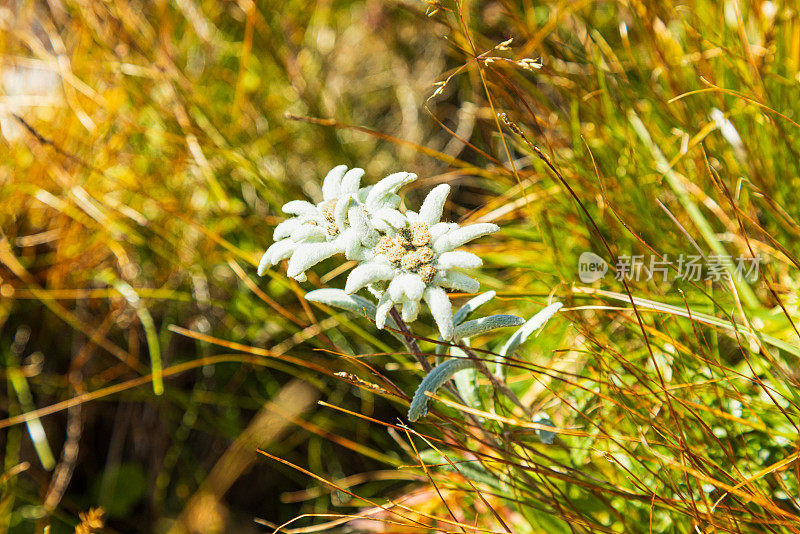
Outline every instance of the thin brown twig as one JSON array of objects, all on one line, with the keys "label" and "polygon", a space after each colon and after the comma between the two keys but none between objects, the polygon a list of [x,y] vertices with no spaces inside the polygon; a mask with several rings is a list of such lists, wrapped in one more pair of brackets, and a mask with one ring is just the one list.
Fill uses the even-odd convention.
[{"label": "thin brown twig", "polygon": [[458,341],[457,346],[463,350],[476,365],[477,369],[490,380],[494,389],[501,392],[523,411],[530,419],[533,415],[530,409],[521,402],[517,396],[504,381],[499,379],[489,370],[484,361],[480,358],[464,343]]},{"label": "thin brown twig", "polygon": [[421,351],[415,338],[411,333],[409,328],[402,318],[399,312],[393,306],[390,311],[391,316],[394,320],[403,336],[403,340],[409,352],[411,352],[422,366],[426,373],[432,370],[432,366],[431,365]]}]

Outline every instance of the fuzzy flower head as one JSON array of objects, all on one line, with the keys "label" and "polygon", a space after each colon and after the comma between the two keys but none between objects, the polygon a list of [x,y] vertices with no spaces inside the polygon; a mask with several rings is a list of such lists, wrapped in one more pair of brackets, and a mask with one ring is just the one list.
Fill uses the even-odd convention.
[{"label": "fuzzy flower head", "polygon": [[358,168],[348,170],[344,164],[331,170],[324,179],[322,188],[323,200],[317,204],[299,200],[290,201],[282,207],[282,212],[294,216],[282,222],[275,228],[273,237],[275,241],[267,250],[259,263],[258,274],[263,275],[269,267],[289,257],[287,275],[301,281],[306,279],[305,271],[312,266],[338,253],[344,253],[347,259],[358,260],[364,259],[369,251],[376,246],[380,238],[379,229],[385,229],[387,224],[381,216],[394,211],[401,199],[395,192],[402,186],[416,179],[416,175],[404,172],[389,175],[374,186],[359,187],[364,171]]},{"label": "fuzzy flower head", "polygon": [[474,293],[480,288],[478,282],[456,269],[480,267],[482,260],[474,254],[456,248],[476,238],[496,232],[499,228],[495,224],[481,223],[462,227],[454,223],[440,222],[444,205],[450,189],[449,185],[443,184],[433,189],[426,198],[419,212],[409,211],[402,213],[392,208],[393,215],[385,213],[387,225],[382,226],[383,233],[376,243],[365,255],[365,260],[351,272],[347,279],[345,291],[351,294],[367,285],[379,298],[376,314],[376,325],[382,329],[393,306],[401,307],[403,321],[410,322],[416,320],[422,300],[427,304],[436,322],[443,340],[453,339],[453,317],[450,303],[445,288]]}]

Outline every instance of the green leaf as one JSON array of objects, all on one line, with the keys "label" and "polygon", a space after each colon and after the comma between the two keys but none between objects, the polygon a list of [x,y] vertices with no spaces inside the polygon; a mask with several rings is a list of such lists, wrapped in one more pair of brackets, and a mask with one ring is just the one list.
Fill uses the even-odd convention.
[{"label": "green leaf", "polygon": [[498,314],[467,321],[459,325],[455,330],[454,339],[466,338],[485,333],[492,330],[514,326],[519,326],[525,321],[520,317],[514,315],[502,314]]},{"label": "green leaf", "polygon": [[455,358],[446,361],[432,369],[423,380],[415,393],[409,408],[408,415],[409,421],[414,422],[427,415],[429,398],[426,394],[426,392],[434,393],[457,372],[471,367],[475,365],[472,360],[464,358]]}]

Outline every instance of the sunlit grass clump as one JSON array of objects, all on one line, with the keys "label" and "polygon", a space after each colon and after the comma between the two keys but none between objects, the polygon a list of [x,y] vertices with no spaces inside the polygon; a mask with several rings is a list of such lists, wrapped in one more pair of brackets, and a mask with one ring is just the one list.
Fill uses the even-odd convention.
[{"label": "sunlit grass clump", "polygon": [[369,2],[287,3],[279,10],[260,3],[185,2],[144,4],[69,1],[0,9],[0,103],[0,334],[7,394],[0,396],[0,532],[69,531],[101,524],[118,531],[224,532],[256,527],[285,532],[380,530],[411,532],[800,532],[798,392],[800,263],[800,11],[788,1],[459,3],[447,1],[392,4]]}]

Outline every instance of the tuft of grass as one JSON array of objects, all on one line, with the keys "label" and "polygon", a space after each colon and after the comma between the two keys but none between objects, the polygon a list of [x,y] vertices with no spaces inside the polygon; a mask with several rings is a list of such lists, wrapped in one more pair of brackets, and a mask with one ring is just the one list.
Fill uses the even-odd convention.
[{"label": "tuft of grass", "polygon": [[[800,172],[797,86],[800,73],[800,18],[791,3],[742,1],[464,3],[286,2],[280,8],[258,2],[67,2],[2,9],[0,151],[0,338],[7,394],[1,397],[0,533],[75,529],[83,511],[103,504],[106,526],[118,530],[239,531],[254,520],[280,532],[359,530],[515,532],[796,532],[800,529],[798,423]],[[448,210],[451,220],[498,223],[502,232],[472,249],[483,257],[482,287],[498,292],[490,311],[528,317],[555,299],[566,306],[520,349],[503,359],[507,384],[523,411],[478,373],[465,378],[479,404],[467,406],[447,387],[432,396],[429,415],[410,426],[402,422],[422,371],[391,335],[376,332],[368,319],[304,301],[307,290],[342,285],[345,267],[330,263],[301,286],[274,269],[258,281],[254,267],[288,198],[319,197],[319,175],[337,163],[365,167],[371,180],[401,168],[417,172],[421,191],[444,181],[455,187]],[[680,279],[679,256],[761,258],[756,280],[733,276],[723,262],[719,279]],[[640,256],[665,263],[668,276],[618,278],[624,257]],[[594,252],[611,266],[602,281],[583,284],[577,272],[582,252]],[[471,340],[474,359],[494,363],[504,341],[490,333]],[[423,354],[436,357],[435,329],[424,323],[414,330]],[[55,467],[41,460],[42,443],[53,449]],[[292,402],[301,383],[304,402]],[[555,433],[552,445],[536,436]]]},{"label": "tuft of grass", "polygon": [[[423,121],[423,111],[415,107],[446,60],[432,27],[418,32],[424,13],[348,2],[331,5],[284,2],[276,18],[274,6],[258,3],[180,2],[176,3],[66,2],[55,5],[28,3],[0,8],[0,155],[0,360],[9,364],[0,373],[5,385],[0,400],[0,532],[29,530],[49,525],[53,532],[74,529],[81,511],[103,504],[108,529],[152,531],[181,517],[222,455],[297,376],[328,398],[354,410],[375,410],[373,401],[352,398],[333,372],[355,368],[317,349],[362,353],[390,348],[360,321],[344,315],[325,317],[298,298],[305,290],[275,272],[262,284],[254,271],[285,198],[319,194],[319,173],[338,163],[366,166],[372,179],[413,162],[416,152],[378,138],[364,138],[291,120],[287,114],[332,116],[386,131],[413,143],[447,144],[450,135]],[[224,528],[235,530],[255,517],[286,517],[298,509],[273,497],[283,491],[305,489],[306,480],[248,460],[217,509]],[[364,460],[324,437],[337,429],[337,420],[304,404],[300,417],[309,427],[286,424],[278,434],[255,443],[296,459],[313,458],[338,472],[380,468],[382,463]],[[392,449],[388,436],[368,436],[366,424],[355,426],[362,452]],[[30,398],[17,394],[26,385]]]},{"label": "tuft of grass", "polygon": [[[483,379],[477,382],[484,409],[470,407],[439,392],[432,405],[439,414],[407,429],[386,420],[376,424],[402,431],[409,460],[428,479],[429,507],[386,511],[374,521],[399,521],[409,528],[484,528],[490,531],[573,532],[723,531],[727,532],[796,531],[798,523],[798,413],[797,248],[797,148],[796,101],[789,96],[797,81],[796,12],[782,6],[694,1],[690,7],[668,3],[566,5],[480,6],[441,2],[435,19],[448,25],[447,39],[462,62],[441,76],[428,107],[434,121],[443,102],[469,102],[479,110],[476,129],[457,161],[438,156],[454,168],[446,178],[458,186],[453,211],[469,221],[494,221],[504,228],[492,244],[475,247],[487,261],[483,283],[504,300],[501,310],[525,315],[555,297],[569,303],[553,326],[507,363],[509,385],[526,406],[548,410],[548,425],[536,423]],[[606,277],[592,285],[580,282],[579,255],[591,251],[611,265]],[[720,262],[718,276],[682,277],[680,256]],[[668,281],[654,269],[651,276],[625,277],[623,259],[639,256],[667,269]],[[757,278],[738,277],[734,264],[720,261],[724,257],[760,260]],[[487,335],[475,344],[490,362],[498,349]],[[538,443],[534,431],[549,431],[559,436],[553,445]],[[542,69],[525,68],[528,59],[541,59]],[[434,344],[421,343],[423,351],[433,352]]]}]

